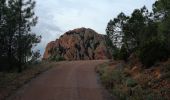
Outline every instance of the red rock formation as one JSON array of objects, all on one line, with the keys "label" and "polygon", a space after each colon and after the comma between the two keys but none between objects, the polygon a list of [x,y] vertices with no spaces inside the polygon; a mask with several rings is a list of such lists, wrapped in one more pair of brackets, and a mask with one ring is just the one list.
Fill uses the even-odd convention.
[{"label": "red rock formation", "polygon": [[63,57],[67,60],[85,60],[102,59],[108,59],[110,55],[107,49],[105,40],[105,36],[97,33],[94,30],[90,29],[82,28],[78,28],[80,29],[75,29],[67,32],[58,39],[55,41],[50,42],[47,46],[44,54],[43,59],[48,59],[49,57],[57,55]]}]

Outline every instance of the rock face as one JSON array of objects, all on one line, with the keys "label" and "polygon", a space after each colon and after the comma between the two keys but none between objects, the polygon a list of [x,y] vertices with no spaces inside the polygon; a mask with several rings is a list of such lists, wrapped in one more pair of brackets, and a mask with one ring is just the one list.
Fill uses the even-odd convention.
[{"label": "rock face", "polygon": [[108,50],[107,49],[106,45],[105,36],[97,33],[94,30],[85,28],[79,28],[67,32],[58,39],[55,41],[50,42],[47,46],[44,54],[43,59],[47,59],[53,56],[58,56],[63,57],[67,60],[89,60],[106,59],[110,58],[110,54]]}]

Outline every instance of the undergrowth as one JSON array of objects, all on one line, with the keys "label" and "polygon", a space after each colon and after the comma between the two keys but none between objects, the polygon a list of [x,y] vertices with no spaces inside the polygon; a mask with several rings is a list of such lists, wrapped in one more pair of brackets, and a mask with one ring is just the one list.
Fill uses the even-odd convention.
[{"label": "undergrowth", "polygon": [[135,79],[135,78],[130,75],[127,70],[131,70],[126,68],[121,69],[114,67],[116,68],[110,68],[109,64],[106,63],[101,65],[97,68],[97,74],[98,72],[102,83],[109,92],[114,96],[115,96],[121,100],[170,100],[169,93],[170,95],[170,89],[163,86],[159,86],[163,79],[170,79],[170,71],[168,70],[170,66],[168,66],[166,65],[162,70],[166,71],[165,72],[160,79],[157,79],[153,77],[146,74],[145,75],[145,71],[143,71],[139,73],[139,77]]}]

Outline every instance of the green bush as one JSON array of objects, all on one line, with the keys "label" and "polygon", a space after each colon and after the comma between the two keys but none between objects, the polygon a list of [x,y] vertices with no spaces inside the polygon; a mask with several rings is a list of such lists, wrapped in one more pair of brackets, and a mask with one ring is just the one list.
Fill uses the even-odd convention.
[{"label": "green bush", "polygon": [[123,79],[123,75],[121,70],[115,70],[111,72],[111,80],[116,84],[122,83]]},{"label": "green bush", "polygon": [[127,50],[124,45],[119,49],[120,48],[115,48],[113,54],[114,59],[117,60],[122,60],[127,61],[127,60],[129,56],[129,52],[128,54]]},{"label": "green bush", "polygon": [[126,81],[126,85],[129,87],[133,87],[137,85],[137,84],[136,80],[135,80],[131,78],[127,78]]},{"label": "green bush", "polygon": [[128,54],[127,50],[123,44],[118,54],[118,58],[121,60],[127,61],[128,57],[129,57]]},{"label": "green bush", "polygon": [[167,46],[165,42],[161,41],[158,39],[153,39],[155,40],[151,40],[151,41],[146,43],[140,50],[140,52],[139,57],[141,61],[144,66],[149,67],[156,63],[157,62],[162,61],[167,59],[169,54],[169,49],[168,51]]},{"label": "green bush", "polygon": [[114,60],[118,60],[119,58],[119,53],[120,49],[116,47],[112,48],[112,55],[114,59]]},{"label": "green bush", "polygon": [[57,55],[53,56],[48,59],[51,61],[64,61],[66,59],[64,57]]},{"label": "green bush", "polygon": [[119,88],[113,88],[111,92],[112,94],[118,98],[118,100],[127,100],[128,95],[126,91],[123,91]]}]

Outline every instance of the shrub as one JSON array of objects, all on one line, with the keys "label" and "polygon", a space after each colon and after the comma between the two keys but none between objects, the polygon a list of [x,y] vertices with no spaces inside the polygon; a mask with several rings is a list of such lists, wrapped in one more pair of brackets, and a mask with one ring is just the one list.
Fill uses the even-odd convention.
[{"label": "shrub", "polygon": [[135,80],[131,78],[127,78],[126,83],[127,86],[129,87],[133,87],[137,85],[137,84],[136,80]]},{"label": "shrub", "polygon": [[124,45],[119,49],[120,48],[114,48],[113,56],[115,60],[122,60],[127,61],[127,60],[129,56],[129,52],[128,54],[127,50]]},{"label": "shrub", "polygon": [[103,83],[106,88],[111,89],[113,88],[115,84],[121,84],[123,80],[121,79],[125,79],[123,77],[122,71],[117,69],[111,71],[108,69],[108,65],[104,64],[100,65],[97,69],[98,74],[99,73],[102,84]]},{"label": "shrub", "polygon": [[125,44],[124,46],[123,44],[120,50],[119,57],[121,60],[127,61],[127,60],[129,56],[128,51],[127,53],[127,48],[125,48]]},{"label": "shrub", "polygon": [[116,84],[120,84],[123,80],[123,75],[121,70],[113,70],[111,73],[111,80]]},{"label": "shrub", "polygon": [[48,59],[51,61],[61,61],[65,60],[65,58],[61,56],[57,55],[53,56]]},{"label": "shrub", "polygon": [[120,49],[115,47],[113,51],[113,54],[112,54],[115,60],[119,60],[119,55]]},{"label": "shrub", "polygon": [[156,62],[160,61],[165,60],[167,59],[169,54],[169,50],[167,48],[166,43],[162,41],[157,39],[154,39],[150,41],[151,42],[145,43],[145,45],[141,48],[140,52],[139,57],[141,61],[144,66],[148,67],[152,66]]},{"label": "shrub", "polygon": [[107,67],[106,66],[108,65],[104,64],[102,64],[98,67],[97,68],[96,70],[99,75],[103,75],[105,72]]},{"label": "shrub", "polygon": [[127,91],[123,91],[123,90],[119,88],[115,88],[113,89],[112,90],[112,94],[118,98],[118,100],[127,100],[127,94],[128,96]]},{"label": "shrub", "polygon": [[[150,86],[157,84],[161,80],[152,80],[153,77],[149,76],[145,75],[147,74],[142,73],[138,79],[133,79],[133,77],[126,74],[126,68],[120,69],[122,70],[115,68],[110,70],[110,69],[107,64],[102,64],[98,69],[98,73],[100,73],[100,77],[103,84],[113,96],[117,96],[115,97],[119,99],[117,100],[169,100],[169,97],[166,97],[169,92],[169,89],[165,88],[160,89],[157,91],[156,91]],[[169,74],[167,74],[163,77],[169,77]],[[167,69],[166,67],[164,70]],[[167,67],[169,68],[168,65]],[[150,83],[152,84],[147,84]]]}]

